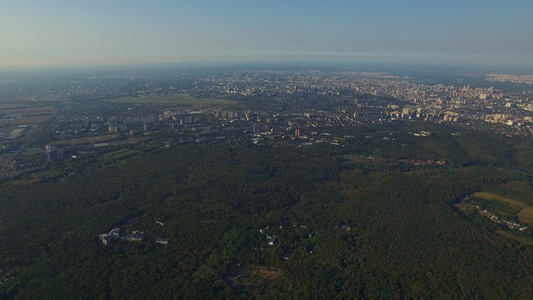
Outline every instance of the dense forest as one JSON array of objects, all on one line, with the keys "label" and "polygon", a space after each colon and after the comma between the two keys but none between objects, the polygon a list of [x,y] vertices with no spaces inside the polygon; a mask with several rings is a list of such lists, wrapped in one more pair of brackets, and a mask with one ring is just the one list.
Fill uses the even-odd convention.
[{"label": "dense forest", "polygon": [[[421,130],[416,124],[359,127],[345,134],[353,136],[342,147],[326,144],[303,148],[294,143],[254,145],[244,142],[228,145],[184,145],[151,153],[128,161],[75,176],[54,177],[31,184],[4,182],[0,190],[0,299],[144,299],[237,298],[324,299],[378,298],[393,299],[416,298],[477,298],[481,299],[526,298],[533,294],[533,246],[498,233],[511,231],[495,226],[480,216],[462,213],[453,205],[475,192],[489,191],[525,202],[533,200],[532,177],[533,145],[530,141],[485,133],[463,131],[452,135],[457,130],[435,125],[430,137],[417,137],[404,132]],[[138,243],[120,240],[104,245],[98,236],[119,227],[125,236],[136,230],[144,231],[144,239]],[[414,164],[414,160],[443,160],[446,164]],[[516,234],[524,241],[532,240],[533,230]],[[168,240],[168,244],[155,243],[162,239]],[[66,169],[80,166],[61,165]]]}]

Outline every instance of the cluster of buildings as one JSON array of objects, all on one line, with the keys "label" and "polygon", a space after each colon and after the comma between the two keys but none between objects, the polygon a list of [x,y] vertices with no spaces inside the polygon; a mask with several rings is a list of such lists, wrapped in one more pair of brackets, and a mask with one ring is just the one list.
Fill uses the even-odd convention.
[{"label": "cluster of buildings", "polygon": [[[510,229],[516,229],[520,231],[525,231],[529,228],[526,226],[522,226],[522,225],[515,222],[513,222],[501,219],[497,216],[493,214],[491,215],[486,217],[493,222],[497,223],[498,224],[503,225],[509,228]],[[484,212],[488,213],[487,211]]]},{"label": "cluster of buildings", "polygon": [[[365,124],[381,124],[399,120],[420,120],[511,135],[533,136],[533,90],[518,92],[504,91],[493,88],[478,88],[467,85],[457,86],[420,82],[383,72],[360,72],[350,71],[322,72],[314,70],[292,71],[245,70],[210,74],[190,73],[143,74],[138,73],[92,76],[71,85],[64,81],[61,90],[48,90],[35,101],[56,99],[60,104],[59,113],[42,132],[41,142],[50,145],[43,150],[48,161],[61,157],[61,150],[72,156],[100,149],[100,145],[107,149],[112,139],[146,137],[158,132],[171,133],[176,142],[218,143],[236,141],[245,136],[255,145],[270,140],[289,138],[301,141],[304,148],[318,142],[340,144],[341,136],[335,135],[335,128]],[[30,127],[22,126],[0,133],[0,161],[7,170],[14,159],[22,165],[28,165],[21,156],[26,152],[16,149]],[[182,93],[201,99],[233,100],[235,105],[228,107],[221,105],[176,105],[169,103],[120,102],[115,99],[155,96]],[[500,74],[489,78],[508,78]]]},{"label": "cluster of buildings", "polygon": [[349,232],[351,231],[351,227],[347,225],[343,224],[344,225],[337,225],[336,224],[335,229],[343,232]]},{"label": "cluster of buildings", "polygon": [[[120,240],[131,242],[141,242],[145,240],[144,232],[139,230],[133,230],[130,234],[126,234],[119,228],[114,228],[108,233],[98,234],[99,239],[104,245],[108,245]],[[155,243],[161,245],[168,245],[169,241],[167,238],[161,237],[156,238]],[[162,227],[165,227],[166,223],[160,220],[156,220],[156,224]]]},{"label": "cluster of buildings", "polygon": [[62,149],[59,148],[54,146],[48,145],[46,145],[45,148],[45,152],[47,160],[47,161],[51,161],[62,157]]},{"label": "cluster of buildings", "polygon": [[[495,214],[483,208],[479,205],[461,202],[461,203],[454,205],[458,208],[465,211],[476,211],[482,216],[495,223],[506,227],[513,230],[518,230],[522,232],[526,231],[529,228],[516,222],[514,222],[502,219]],[[464,198],[467,199],[468,197]]]},{"label": "cluster of buildings", "polygon": [[111,244],[112,243],[120,239],[121,235],[121,229],[119,228],[114,228],[108,233],[99,234],[99,238],[101,242],[105,245]]},{"label": "cluster of buildings", "polygon": [[122,240],[130,242],[142,242],[144,239],[144,232],[136,230],[132,231],[131,234],[123,234],[123,233],[120,228],[114,228],[108,233],[99,234],[99,238],[102,243],[102,244],[107,245],[111,244],[122,239]]},{"label": "cluster of buildings", "polygon": [[[189,77],[178,90],[192,95],[225,98],[229,94],[253,103],[253,113],[246,111],[210,111],[215,119],[236,120],[253,120],[255,115],[270,119],[280,112],[298,113],[303,116],[308,115],[318,122],[310,126],[320,126],[320,120],[324,120],[324,126],[347,125],[351,123],[379,123],[402,119],[417,119],[437,122],[464,123],[470,120],[490,121],[494,124],[500,124],[513,127],[501,131],[507,135],[515,130],[519,133],[530,135],[532,130],[518,128],[532,126],[533,122],[529,112],[533,109],[533,91],[525,91],[521,93],[501,91],[494,88],[475,88],[468,85],[459,86],[438,84],[418,83],[406,77],[395,76],[384,72],[321,72],[312,70],[304,71],[286,71],[246,70],[207,76]],[[158,115],[160,120],[179,120],[179,125],[198,123],[198,120],[184,118],[170,112]],[[370,96],[393,98],[404,102],[400,104],[387,105]],[[264,131],[261,124],[252,125],[253,132]],[[506,118],[491,118],[492,114],[504,114]],[[194,78],[195,87],[190,87],[186,82]],[[479,126],[475,129],[485,130],[484,126]]]},{"label": "cluster of buildings", "polygon": [[442,160],[429,160],[417,159],[413,159],[412,162],[415,165],[438,165],[442,166],[446,165],[446,161]]},{"label": "cluster of buildings", "polygon": [[533,84],[533,75],[522,75],[502,74],[487,74],[485,78],[489,81],[508,82],[509,82],[532,84]]},{"label": "cluster of buildings", "polygon": [[[260,229],[259,232],[262,235],[264,235],[267,241],[268,245],[272,246],[277,243],[278,239],[276,235],[268,234],[266,232],[271,229],[270,226],[266,226],[266,228],[264,229]],[[279,226],[280,231],[283,227],[284,226]]]}]

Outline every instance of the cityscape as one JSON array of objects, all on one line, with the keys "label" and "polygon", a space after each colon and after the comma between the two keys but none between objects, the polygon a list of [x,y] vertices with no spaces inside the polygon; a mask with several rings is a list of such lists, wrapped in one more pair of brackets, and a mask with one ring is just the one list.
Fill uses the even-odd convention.
[{"label": "cityscape", "polygon": [[78,300],[159,299],[531,299],[533,294],[533,50],[532,0],[499,1],[292,1],[45,1],[4,1],[0,10],[0,280],[0,299]]},{"label": "cityscape", "polygon": [[[287,141],[307,147],[317,143],[343,144],[347,137],[334,128],[351,127],[367,124],[384,124],[397,121],[420,121],[491,132],[509,136],[533,137],[533,89],[510,89],[506,90],[465,85],[460,86],[422,83],[385,72],[328,71],[308,70],[284,71],[266,70],[238,70],[214,73],[182,72],[130,72],[79,76],[76,80],[59,78],[36,90],[30,79],[3,80],[0,89],[13,100],[3,102],[0,108],[2,176],[38,171],[42,175],[44,164],[54,159],[70,160],[106,150],[134,147],[123,153],[125,158],[137,155],[134,144],[143,147],[152,141],[163,147],[185,143],[230,143],[244,139],[254,144]],[[510,75],[497,75],[510,83],[516,79]],[[495,75],[487,75],[487,83],[492,82]]]}]

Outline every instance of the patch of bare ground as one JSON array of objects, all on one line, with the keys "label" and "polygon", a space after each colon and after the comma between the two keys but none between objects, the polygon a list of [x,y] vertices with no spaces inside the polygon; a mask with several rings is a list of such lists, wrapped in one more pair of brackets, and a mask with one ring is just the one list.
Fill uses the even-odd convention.
[{"label": "patch of bare ground", "polygon": [[225,276],[224,281],[235,290],[239,293],[245,293],[245,294],[258,296],[258,294],[264,287],[268,286],[279,279],[282,275],[281,269],[269,266],[265,266],[249,265],[249,266],[234,268]]}]

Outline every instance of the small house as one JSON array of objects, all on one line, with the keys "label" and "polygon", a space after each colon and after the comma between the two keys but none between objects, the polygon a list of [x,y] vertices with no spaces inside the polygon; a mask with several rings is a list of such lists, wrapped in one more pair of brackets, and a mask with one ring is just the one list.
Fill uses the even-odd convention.
[{"label": "small house", "polygon": [[169,243],[169,240],[165,238],[157,238],[156,241],[157,244],[166,245]]}]

